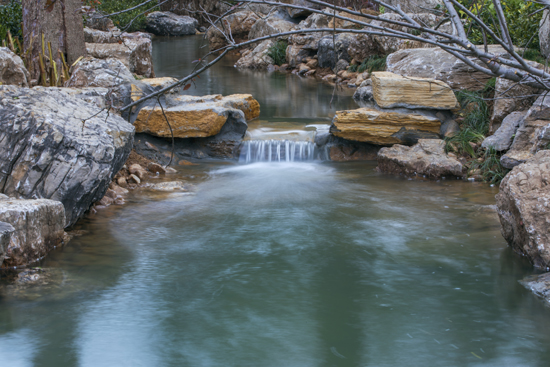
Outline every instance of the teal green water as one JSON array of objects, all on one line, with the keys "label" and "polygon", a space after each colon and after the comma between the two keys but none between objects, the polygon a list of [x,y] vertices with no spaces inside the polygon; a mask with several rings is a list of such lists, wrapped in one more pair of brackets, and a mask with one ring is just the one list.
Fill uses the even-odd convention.
[{"label": "teal green water", "polygon": [[[80,223],[79,228],[88,232],[50,255],[41,264],[55,275],[50,285],[22,288],[3,284],[0,290],[0,361],[7,366],[343,366],[496,366],[548,366],[550,355],[550,310],[516,281],[531,273],[531,267],[510,251],[499,232],[498,220],[491,206],[498,189],[484,184],[453,181],[428,182],[378,174],[373,162],[337,163],[330,162],[241,164],[224,161],[182,167],[170,179],[182,179],[194,184],[193,194],[155,194],[142,190],[132,192],[125,207],[108,207]],[[282,126],[285,118],[291,119],[293,128],[319,118],[292,116],[292,108],[281,105],[274,126]],[[328,95],[333,91],[324,85],[314,86]],[[314,99],[302,98],[303,104],[316,104]],[[191,42],[193,38],[169,42]],[[262,118],[271,121],[266,111]]]}]

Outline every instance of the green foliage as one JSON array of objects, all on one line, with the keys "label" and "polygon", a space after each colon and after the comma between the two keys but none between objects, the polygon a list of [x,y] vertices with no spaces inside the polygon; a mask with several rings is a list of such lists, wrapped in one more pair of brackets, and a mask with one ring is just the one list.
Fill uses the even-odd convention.
[{"label": "green foliage", "polygon": [[374,71],[384,71],[386,67],[386,56],[372,55],[367,58],[358,66],[357,71],[361,73],[367,71],[370,73]]},{"label": "green foliage", "polygon": [[519,53],[524,59],[534,61],[544,65],[546,61],[545,57],[543,56],[542,55],[538,49],[525,49],[523,52]]},{"label": "green foliage", "polygon": [[359,65],[355,64],[356,65],[351,65],[348,69],[348,71],[352,72],[356,72],[358,69]]},{"label": "green foliage", "polygon": [[286,63],[286,52],[288,45],[287,41],[282,40],[280,40],[276,42],[269,48],[268,52],[268,56],[272,58],[273,59],[275,64],[280,66]]},{"label": "green foliage", "polygon": [[[116,26],[128,32],[132,32],[145,29],[146,23],[146,17],[147,13],[160,10],[159,6],[155,6],[156,0],[131,11],[110,17],[115,25]],[[105,13],[110,14],[131,8],[144,2],[146,0],[84,0],[85,5],[93,6],[97,10]]]},{"label": "green foliage", "polygon": [[485,150],[479,147],[489,132],[490,107],[485,100],[494,94],[495,78],[491,78],[487,83],[484,89],[479,92],[462,91],[456,92],[456,96],[462,108],[460,127],[460,132],[450,137],[446,137],[446,152],[452,151],[460,156],[465,158],[467,167],[470,173],[478,172],[484,181],[495,183],[499,183],[508,171],[500,164],[500,154],[492,149]]},{"label": "green foliage", "polygon": [[[539,41],[538,32],[540,21],[542,17],[542,12],[532,14],[544,6],[528,0],[501,0],[509,32],[513,43],[516,47],[539,49]],[[459,0],[459,2],[471,11],[475,15],[481,19],[495,34],[503,38],[500,34],[500,29],[497,16],[493,2],[490,0]],[[469,38],[474,44],[483,44],[483,35],[480,26],[462,11],[459,12],[465,21],[465,28],[468,32]],[[490,44],[496,42],[488,36],[487,42]]]},{"label": "green foliage", "polygon": [[21,3],[15,0],[11,0],[8,4],[4,5],[0,5],[0,40],[3,40],[7,38],[8,30],[10,31],[13,37],[21,38],[22,35],[21,32],[22,12]]}]

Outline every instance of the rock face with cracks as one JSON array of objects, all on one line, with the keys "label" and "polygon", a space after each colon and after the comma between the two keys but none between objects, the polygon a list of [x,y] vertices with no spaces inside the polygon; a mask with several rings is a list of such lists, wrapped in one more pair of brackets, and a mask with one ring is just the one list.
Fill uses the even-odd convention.
[{"label": "rock face with cracks", "polygon": [[11,236],[15,229],[11,224],[4,222],[0,222],[0,267],[1,267],[8,247],[10,242]]},{"label": "rock face with cracks", "polygon": [[550,233],[549,229],[550,217],[550,151],[545,150],[539,152],[531,159],[522,164],[515,167],[501,182],[499,192],[496,196],[499,217],[501,224],[501,231],[503,236],[514,251],[527,257],[535,267],[546,269],[550,266]]},{"label": "rock face with cracks", "polygon": [[11,267],[31,264],[43,257],[55,247],[61,245],[65,234],[64,230],[65,220],[65,211],[62,203],[53,200],[39,199],[37,200],[4,200],[0,201],[0,223],[4,222],[10,224],[13,228],[6,251],[4,259],[3,267]]},{"label": "rock face with cracks", "polygon": [[417,144],[411,147],[400,145],[395,145],[391,147],[383,148],[378,152],[378,168],[383,172],[395,174],[402,174],[406,176],[413,176],[420,175],[435,179],[447,176],[452,176],[463,177],[463,165],[456,159],[448,156],[445,152],[445,141],[436,139],[420,139]]},{"label": "rock face with cracks", "polygon": [[167,36],[173,36],[194,35],[198,26],[198,20],[195,19],[188,16],[182,16],[169,12],[164,12],[156,11],[147,15],[147,30],[156,35]]},{"label": "rock face with cracks", "polygon": [[67,84],[68,87],[99,87],[110,88],[118,86],[123,83],[136,81],[134,77],[128,68],[123,62],[116,58],[98,59],[87,56],[71,68],[71,77]]},{"label": "rock face with cracks", "polygon": [[60,88],[49,90],[38,90],[8,86],[0,86],[0,157],[0,191],[8,195],[19,198],[43,198],[56,200],[62,202],[65,208],[67,226],[74,224],[89,208],[92,204],[103,197],[115,173],[120,170],[127,158],[133,144],[134,128],[119,116],[102,111],[96,106],[65,92]]},{"label": "rock face with cracks", "polygon": [[30,75],[21,58],[14,53],[7,47],[0,47],[0,83],[2,84],[15,85],[25,87],[29,87]]}]

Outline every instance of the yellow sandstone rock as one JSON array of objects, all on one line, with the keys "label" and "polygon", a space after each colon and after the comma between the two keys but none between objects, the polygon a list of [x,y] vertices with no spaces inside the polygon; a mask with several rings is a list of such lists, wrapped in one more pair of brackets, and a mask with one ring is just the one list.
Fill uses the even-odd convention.
[{"label": "yellow sandstone rock", "polygon": [[394,112],[388,112],[367,108],[361,108],[356,110],[340,111],[336,112],[330,132],[334,135],[349,140],[361,142],[366,142],[378,145],[409,144],[420,138],[434,138],[439,136],[441,124],[439,119],[418,114],[406,114]]},{"label": "yellow sandstone rock", "polygon": [[157,104],[154,108],[150,106],[141,109],[134,123],[136,133],[145,133],[161,137],[171,137],[170,125],[173,131],[174,137],[180,138],[203,137],[209,137],[218,134],[228,118],[238,110],[242,111],[247,121],[258,117],[260,113],[260,105],[251,95],[245,94],[225,96],[217,95],[204,96],[200,97],[187,95],[168,98],[164,111],[169,122],[169,127],[161,109]]},{"label": "yellow sandstone rock", "polygon": [[383,108],[392,108],[397,107],[445,110],[454,110],[460,107],[452,89],[444,82],[429,78],[411,77],[405,77],[389,72],[374,72],[371,77],[372,81],[374,99],[379,106]]}]

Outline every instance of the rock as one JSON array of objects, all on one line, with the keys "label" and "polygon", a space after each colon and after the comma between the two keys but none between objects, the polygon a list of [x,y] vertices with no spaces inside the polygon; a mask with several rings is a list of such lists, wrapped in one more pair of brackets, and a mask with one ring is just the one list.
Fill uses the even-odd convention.
[{"label": "rock", "polygon": [[310,69],[313,69],[317,67],[318,65],[318,60],[316,59],[311,59],[307,61],[306,64]]},{"label": "rock", "polygon": [[106,32],[119,30],[114,25],[113,21],[105,14],[101,12],[93,12],[90,16],[86,17],[85,22],[86,27]]},{"label": "rock", "polygon": [[[252,27],[260,18],[254,12],[248,11],[241,11],[229,15],[223,19],[225,29],[230,29],[233,39],[237,42],[247,40]],[[226,45],[227,41],[222,32],[212,26],[207,32],[207,36],[211,50],[216,50]],[[223,29],[219,25],[218,28]]]},{"label": "rock", "polygon": [[400,5],[402,10],[406,12],[415,13],[425,13],[431,9],[440,8],[437,6],[443,6],[443,0],[387,0],[387,4],[394,6]]},{"label": "rock", "polygon": [[[491,119],[491,133],[497,130],[504,118],[514,111],[523,111],[528,110],[538,97],[535,95],[541,92],[534,88],[528,86],[520,85],[515,82],[501,78],[497,78],[495,85],[495,98],[493,108],[493,113]],[[542,65],[532,62],[528,62],[532,65],[534,64],[542,66]]]},{"label": "rock", "polygon": [[0,47],[0,85],[14,85],[28,88],[30,80],[30,75],[25,66],[21,58],[14,53],[7,47]]},{"label": "rock", "polygon": [[147,77],[147,78],[154,77],[152,51],[152,43],[151,39],[145,37],[141,38],[123,38],[120,44],[118,43],[86,43],[86,47],[88,55],[97,59],[102,59],[115,58],[119,60],[133,73]]},{"label": "rock", "polygon": [[123,188],[127,187],[128,183],[127,184],[127,179],[124,177],[119,177],[117,180],[117,184],[121,187]]},{"label": "rock", "polygon": [[335,67],[338,60],[335,50],[332,36],[326,36],[319,40],[318,47],[318,60],[320,68],[329,68],[333,69]]},{"label": "rock", "polygon": [[307,9],[310,9],[317,10],[321,9],[321,5],[310,3],[306,0],[292,0],[288,1],[284,1],[289,4],[305,7],[303,8],[305,9],[298,9],[288,8],[288,12],[289,14],[292,18],[296,18],[305,17],[312,14],[312,11]]},{"label": "rock", "polygon": [[300,75],[302,75],[310,71],[312,69],[305,64],[301,64],[298,69],[299,76]]},{"label": "rock", "polygon": [[539,34],[539,41],[541,54],[547,59],[550,55],[550,11],[547,9],[545,9],[540,23]]},{"label": "rock", "polygon": [[56,93],[62,93],[70,95],[82,100],[86,102],[94,105],[101,109],[105,108],[107,104],[106,98],[109,92],[109,89],[100,87],[71,88],[47,87],[39,86],[35,86],[32,90],[41,91],[46,93],[56,91]]},{"label": "rock", "polygon": [[84,27],[84,38],[86,43],[117,43],[122,40],[122,32],[118,31],[104,31],[87,27]]},{"label": "rock", "polygon": [[336,162],[359,161],[375,161],[380,147],[372,144],[366,143],[348,141],[344,139],[337,138],[333,136],[327,145],[328,151],[328,159]]},{"label": "rock", "polygon": [[[296,29],[296,24],[293,23],[280,18],[272,16],[266,19],[259,19],[251,28],[248,37],[249,41],[250,40],[278,33],[287,32]],[[275,39],[278,40],[283,39],[288,40],[288,36],[282,36]]]},{"label": "rock", "polygon": [[506,168],[511,169],[517,165],[523,163],[534,156],[540,150],[547,149],[550,142],[550,98],[545,98],[544,95],[539,98],[527,112],[516,133],[510,149],[506,154],[501,157],[501,164]]},{"label": "rock", "polygon": [[366,86],[364,87],[359,87],[356,91],[353,96],[354,101],[356,101],[356,103],[365,103],[374,101],[373,91],[372,86]]},{"label": "rock", "polygon": [[99,87],[112,88],[126,82],[130,83],[136,80],[130,71],[120,60],[113,58],[103,59],[103,60],[90,57],[86,57],[71,68],[71,77],[67,84],[68,87]]},{"label": "rock", "polygon": [[547,226],[550,221],[550,150],[539,151],[535,156],[524,163],[514,167],[512,171],[505,176],[500,185],[500,190],[496,197],[502,235],[515,252],[527,257],[535,267],[545,269],[550,266],[550,233]]},{"label": "rock", "polygon": [[137,176],[135,174],[131,174],[128,179],[128,183],[137,184],[138,186],[141,182],[141,179]]},{"label": "rock", "polygon": [[130,174],[133,174],[137,176],[141,180],[142,180],[148,176],[148,174],[147,170],[140,165],[138,164],[134,164],[130,166],[129,169]]},{"label": "rock", "polygon": [[7,195],[3,194],[0,194],[0,201],[3,200],[8,200],[10,199]]},{"label": "rock", "polygon": [[[372,38],[377,45],[380,52],[385,55],[404,49],[412,49],[426,47],[430,47],[430,45],[419,41],[396,38],[389,36],[373,35]],[[406,14],[416,21],[428,27],[434,27],[443,19],[433,14],[424,12],[419,14]],[[384,27],[390,29],[405,32],[410,30],[406,27],[392,24],[379,20],[375,20],[370,23],[374,26]],[[380,18],[387,20],[405,22],[399,14],[393,13],[380,14]],[[448,33],[453,33],[449,21],[438,28],[438,31]]]},{"label": "rock", "polygon": [[390,111],[380,111],[370,108],[360,108],[360,109],[344,111],[337,111],[332,123],[330,131],[333,135],[339,137],[349,140],[380,145],[405,144],[410,145],[414,144],[419,139],[428,138],[439,138],[441,123],[439,119],[432,117],[412,113],[408,114]]},{"label": "rock", "polygon": [[509,149],[512,144],[513,138],[518,128],[525,118],[526,112],[513,112],[507,116],[502,123],[502,124],[494,134],[484,139],[482,143],[482,147],[486,149],[492,148],[497,151],[505,151]]},{"label": "rock", "polygon": [[536,295],[544,300],[546,305],[550,307],[550,273],[546,273],[542,274],[529,276],[518,282]]},{"label": "rock", "polygon": [[[250,95],[234,95],[223,97],[219,94],[201,97],[187,96],[180,96],[168,99],[164,111],[170,122],[174,136],[178,138],[203,137],[210,137],[219,133],[228,119],[236,119],[246,126],[246,121],[258,117],[260,111],[258,102]],[[144,132],[159,137],[171,137],[172,135],[160,107],[153,107],[149,106],[141,109],[134,124],[138,133]]]},{"label": "rock", "polygon": [[458,109],[460,106],[453,92],[449,86],[443,82],[427,78],[406,78],[394,73],[386,72],[373,72],[371,77],[373,88],[373,95],[376,102],[380,107],[385,108],[400,107],[445,110],[451,110]]},{"label": "rock", "polygon": [[272,40],[267,40],[262,42],[258,45],[250,52],[245,55],[239,59],[235,65],[238,68],[246,68],[262,70],[266,70],[269,65],[273,65],[274,61],[268,54],[271,48],[274,44]]},{"label": "rock", "polygon": [[[484,88],[491,76],[476,70],[466,64],[449,53],[439,48],[417,48],[400,50],[388,55],[386,62],[386,70],[403,76],[412,77],[416,77],[433,78],[446,83],[453,89],[470,90],[470,91],[481,90]],[[495,55],[502,54],[504,51],[501,46],[489,45],[489,51]],[[481,62],[476,59],[471,59],[475,62]]]},{"label": "rock", "polygon": [[452,119],[448,119],[450,120],[446,120],[442,125],[440,131],[440,135],[443,137],[451,137],[460,132],[460,127],[458,123],[454,120]]},{"label": "rock", "polygon": [[318,47],[318,56],[319,66],[325,68],[327,67],[333,69],[339,60],[343,60],[349,63],[353,59],[362,60],[370,55],[379,53],[378,48],[369,36],[363,34],[347,33],[339,33],[333,41],[332,35],[325,36],[319,40]]},{"label": "rock", "polygon": [[162,175],[166,174],[166,169],[160,165],[156,163],[151,162],[150,164],[149,162],[147,169],[151,172]]},{"label": "rock", "polygon": [[37,200],[9,200],[0,202],[0,222],[5,222],[13,226],[14,230],[11,235],[9,244],[4,258],[3,267],[9,267],[27,265],[37,261],[43,257],[54,248],[61,245],[65,234],[64,229],[66,221],[65,218],[65,210],[62,203],[54,200],[39,199]]},{"label": "rock", "polygon": [[1,267],[7,250],[10,243],[11,236],[15,229],[11,224],[4,222],[0,222],[0,267]]},{"label": "rock", "polygon": [[155,35],[168,36],[173,36],[194,35],[199,24],[197,20],[188,16],[180,16],[170,12],[165,12],[155,11],[147,15],[146,26],[147,30]]},{"label": "rock", "polygon": [[383,172],[395,174],[402,174],[408,176],[422,175],[432,179],[437,179],[447,176],[463,177],[463,165],[456,159],[448,156],[445,152],[445,141],[436,139],[420,139],[417,144],[411,147],[401,145],[397,145],[380,149],[377,159],[378,161],[378,168]]},{"label": "rock", "polygon": [[0,186],[5,194],[20,198],[45,198],[62,202],[65,208],[67,226],[74,224],[89,208],[92,204],[102,198],[115,173],[120,170],[127,158],[132,146],[134,131],[133,127],[120,117],[113,113],[101,112],[95,106],[64,92],[62,88],[51,88],[47,91],[9,86],[0,86],[0,131]]}]

